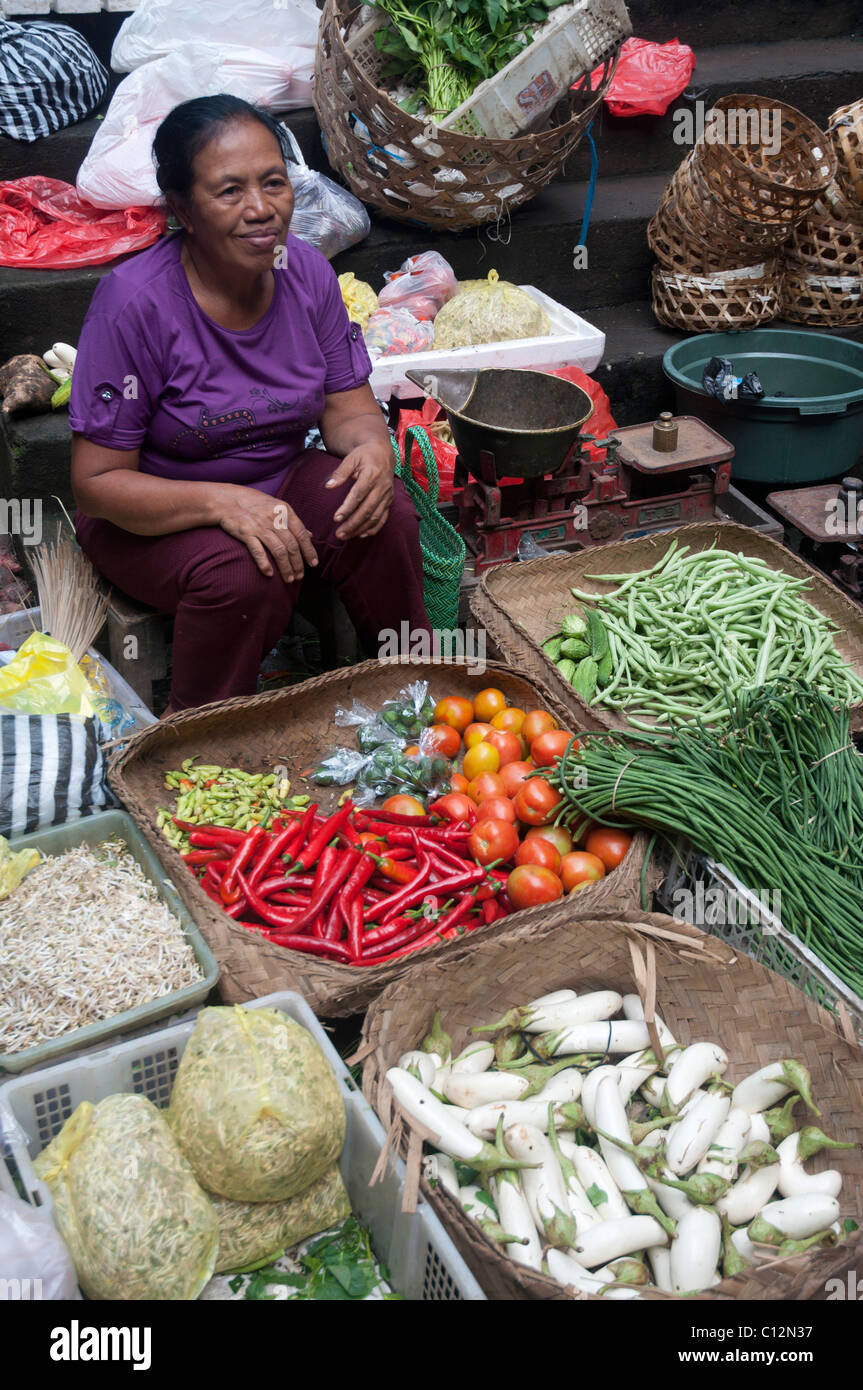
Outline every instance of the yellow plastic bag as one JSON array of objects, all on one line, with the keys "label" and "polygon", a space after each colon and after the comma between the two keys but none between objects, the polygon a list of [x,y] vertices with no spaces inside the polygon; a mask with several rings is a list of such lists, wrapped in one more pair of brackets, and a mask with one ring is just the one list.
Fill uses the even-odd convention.
[{"label": "yellow plastic bag", "polygon": [[350,320],[359,324],[364,332],[369,318],[378,309],[378,296],[369,284],[358,279],[353,272],[346,272],[338,276],[342,297]]},{"label": "yellow plastic bag", "polygon": [[42,856],[36,848],[26,848],[14,853],[10,848],[8,841],[0,835],[0,901],[9,896],[20,884],[28,873],[39,864]]},{"label": "yellow plastic bag", "polygon": [[283,1202],[246,1203],[233,1201],[209,1194],[219,1225],[219,1250],[215,1273],[239,1269],[266,1258],[277,1259],[284,1250],[309,1237],[337,1225],[350,1215],[352,1207],[337,1165],[333,1165],[306,1190]]},{"label": "yellow plastic bag", "polygon": [[90,718],[95,714],[88,682],[69,649],[62,643],[37,631],[27,638],[11,661],[0,668],[0,707],[32,715],[54,715],[68,713]]},{"label": "yellow plastic bag", "polygon": [[461,292],[442,306],[434,321],[434,349],[446,349],[515,339],[547,336],[551,330],[550,320],[540,305],[516,285],[499,279],[497,271],[492,269],[486,280],[461,282]]}]

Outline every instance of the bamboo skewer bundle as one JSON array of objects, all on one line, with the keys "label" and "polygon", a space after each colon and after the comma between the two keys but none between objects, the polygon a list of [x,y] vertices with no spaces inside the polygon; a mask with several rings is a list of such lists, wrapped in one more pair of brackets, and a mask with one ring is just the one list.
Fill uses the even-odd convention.
[{"label": "bamboo skewer bundle", "polygon": [[59,526],[54,542],[44,542],[33,552],[32,567],[36,581],[41,612],[41,630],[69,648],[77,662],[88,650],[104,623],[108,605],[108,595],[103,591],[96,570],[74,541],[62,532]]}]

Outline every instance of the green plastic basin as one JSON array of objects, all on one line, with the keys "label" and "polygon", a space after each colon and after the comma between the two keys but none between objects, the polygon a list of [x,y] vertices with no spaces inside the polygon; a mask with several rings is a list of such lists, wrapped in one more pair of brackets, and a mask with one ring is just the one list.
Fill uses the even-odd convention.
[{"label": "green plastic basin", "polygon": [[[849,473],[863,458],[863,343],[819,333],[765,328],[751,331],[696,335],[673,346],[663,356],[663,370],[675,387],[678,414],[694,414],[730,441],[735,449],[732,477],[766,483],[797,485],[821,481]],[[755,370],[766,393],[760,401],[740,400],[723,404],[707,394],[701,385],[704,368],[714,355],[731,359],[737,377]]]}]

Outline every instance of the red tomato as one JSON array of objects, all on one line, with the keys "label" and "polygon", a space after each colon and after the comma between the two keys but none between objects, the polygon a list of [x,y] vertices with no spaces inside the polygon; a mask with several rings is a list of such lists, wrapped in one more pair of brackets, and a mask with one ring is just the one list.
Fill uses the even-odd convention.
[{"label": "red tomato", "polygon": [[483,741],[483,744],[488,744],[497,750],[500,756],[499,766],[503,767],[510,763],[521,760],[523,749],[522,740],[513,732],[494,729]]},{"label": "red tomato", "polygon": [[429,812],[451,821],[471,821],[475,816],[476,804],[467,794],[451,792],[439,798],[429,808]]},{"label": "red tomato", "polygon": [[493,726],[489,723],[471,722],[464,731],[463,740],[466,748],[469,749],[479,742],[483,741],[488,733],[492,732]]},{"label": "red tomato", "polygon": [[561,863],[561,855],[552,843],[546,839],[528,836],[519,847],[515,857],[515,865],[536,865],[546,868],[559,875]]},{"label": "red tomato", "polygon": [[457,756],[461,748],[461,736],[457,729],[447,724],[434,724],[424,731],[421,738],[422,751],[429,756],[440,756],[452,759]]},{"label": "red tomato", "polygon": [[516,814],[519,820],[528,825],[535,826],[545,825],[561,804],[559,795],[542,776],[534,776],[524,783],[517,793],[515,799]]},{"label": "red tomato", "polygon": [[623,830],[610,827],[596,827],[589,832],[584,841],[584,850],[600,858],[607,871],[611,871],[621,863],[632,842],[632,835]]},{"label": "red tomato", "polygon": [[440,700],[434,710],[434,722],[450,725],[461,734],[474,719],[474,712],[472,702],[463,697],[451,696]]},{"label": "red tomato", "polygon": [[506,862],[512,860],[518,848],[518,835],[514,825],[508,821],[489,819],[478,823],[472,831],[468,843],[469,852],[479,864],[487,865],[497,860]]},{"label": "red tomato", "polygon": [[559,876],[546,867],[531,865],[522,865],[515,868],[507,879],[506,891],[514,909],[518,910],[557,900],[563,895],[563,884]]},{"label": "red tomato", "polygon": [[478,823],[488,819],[503,820],[515,824],[516,816],[514,804],[509,798],[502,796],[495,796],[487,798],[480,802],[477,818]]},{"label": "red tomato", "polygon": [[394,814],[412,816],[426,816],[426,809],[417,798],[404,794],[399,794],[390,797],[382,803],[382,809]]},{"label": "red tomato", "polygon": [[574,848],[571,834],[563,826],[545,825],[532,827],[527,833],[526,839],[542,838],[554,845],[560,856],[570,853]]},{"label": "red tomato", "polygon": [[519,731],[527,741],[529,745],[541,734],[555,729],[559,726],[552,715],[546,711],[537,709],[529,711],[526,716],[523,725]]},{"label": "red tomato", "polygon": [[[539,766],[550,766],[562,757],[573,736],[568,731],[560,730],[551,730],[539,735],[530,745],[530,751],[533,761]],[[573,746],[577,749],[577,741]]]},{"label": "red tomato", "polygon": [[524,761],[509,763],[501,769],[499,775],[503,783],[504,794],[514,798],[523,783],[535,773],[535,767],[532,762]]},{"label": "red tomato", "polygon": [[468,780],[460,773],[453,773],[450,783],[450,791],[457,793],[467,793],[469,785]]},{"label": "red tomato", "polygon": [[491,797],[498,798],[506,794],[501,776],[495,772],[483,772],[474,777],[469,783],[467,790],[469,796],[479,805]]},{"label": "red tomato", "polygon": [[579,851],[575,851],[565,855],[561,862],[561,876],[564,888],[568,892],[575,891],[586,883],[598,880],[605,875],[605,867],[600,859],[595,855]]}]

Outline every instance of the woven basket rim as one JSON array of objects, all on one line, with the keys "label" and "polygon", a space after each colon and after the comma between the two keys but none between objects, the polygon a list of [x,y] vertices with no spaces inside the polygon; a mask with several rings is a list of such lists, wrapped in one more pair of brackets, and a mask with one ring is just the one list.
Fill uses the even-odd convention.
[{"label": "woven basket rim", "polygon": [[[836,175],[837,159],[829,137],[812,119],[788,103],[776,98],[768,98],[752,93],[732,93],[718,99],[713,104],[712,110],[723,112],[733,107],[737,109],[751,108],[780,110],[783,119],[790,117],[800,124],[809,134],[811,139],[820,139],[822,156],[831,166],[830,176],[815,183],[810,178],[804,183],[768,175],[745,159],[744,151],[748,148],[745,144],[730,145],[725,141],[707,142],[703,134],[696,143],[695,150],[699,151],[707,148],[724,150],[745,169],[749,177],[766,192],[783,190],[789,193],[810,194],[814,189],[823,188]],[[804,165],[796,164],[802,173]]]}]

